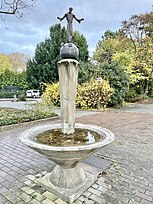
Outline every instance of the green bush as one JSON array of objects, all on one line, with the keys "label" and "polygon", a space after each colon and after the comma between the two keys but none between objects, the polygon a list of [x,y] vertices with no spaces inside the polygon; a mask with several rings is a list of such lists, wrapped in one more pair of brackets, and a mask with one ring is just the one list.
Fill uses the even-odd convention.
[{"label": "green bush", "polygon": [[14,95],[16,95],[16,97],[23,96],[24,95],[25,97],[25,91],[10,91],[12,92],[4,91],[0,91],[0,98],[14,98]]},{"label": "green bush", "polygon": [[100,64],[99,71],[99,77],[100,75],[103,79],[108,80],[111,87],[112,89],[113,87],[114,91],[112,95],[111,99],[108,105],[112,107],[112,106],[119,107],[121,106],[125,98],[125,96],[128,91],[129,84],[128,77],[125,73],[123,68],[117,63],[114,63],[110,64]]},{"label": "green bush", "polygon": [[[51,117],[55,116],[55,114],[53,110],[53,108],[48,111],[48,109],[46,109],[44,110],[44,105],[38,104],[36,108],[33,109],[35,110],[22,110],[11,108],[0,108],[0,126],[4,126],[8,125],[21,123],[26,122],[42,119]],[[39,107],[43,107],[43,109],[41,108]],[[45,107],[46,108],[46,105]]]},{"label": "green bush", "polygon": [[152,80],[149,85],[149,89],[148,96],[151,98],[153,98],[153,80]]},{"label": "green bush", "polygon": [[131,103],[136,102],[143,102],[147,100],[149,100],[149,96],[148,96],[145,94],[140,94],[140,95],[136,93],[136,90],[134,89],[130,89],[127,94],[125,98],[126,101],[129,102],[133,102]]},{"label": "green bush", "polygon": [[145,94],[140,94],[137,98],[137,102],[143,102],[149,99],[149,97]]},{"label": "green bush", "polygon": [[18,95],[18,100],[21,101],[26,101],[26,95],[23,93],[22,93]]},{"label": "green bush", "polygon": [[137,94],[135,89],[130,89],[126,95],[125,97],[125,101],[130,102],[136,102],[138,97],[138,94]]},{"label": "green bush", "polygon": [[14,86],[18,87],[23,90],[24,90],[28,89],[27,78],[26,73],[24,72],[20,73],[11,71],[9,70],[5,70],[5,72],[0,74],[0,90],[4,89],[3,88],[3,87],[8,86]]},{"label": "green bush", "polygon": [[13,98],[16,93],[17,92],[10,92],[0,91],[0,98]]},{"label": "green bush", "polygon": [[47,116],[48,115],[49,116],[53,114],[54,112],[54,106],[51,104],[48,105],[45,101],[46,100],[42,99],[41,102],[37,102],[35,106],[34,105],[34,109],[33,109],[36,115],[46,115]]},{"label": "green bush", "polygon": [[[105,108],[110,100],[111,100],[111,95],[113,94],[113,90],[110,86],[108,82],[109,81],[103,80],[100,82],[99,82],[96,80],[91,79],[90,81],[78,86],[77,92],[76,105],[77,108],[86,109],[90,109]],[[51,103],[57,106],[61,105],[60,104],[59,85],[59,83],[54,83],[56,84],[46,85],[46,89],[44,93],[43,92],[43,97],[45,101],[47,104],[51,104]]]}]

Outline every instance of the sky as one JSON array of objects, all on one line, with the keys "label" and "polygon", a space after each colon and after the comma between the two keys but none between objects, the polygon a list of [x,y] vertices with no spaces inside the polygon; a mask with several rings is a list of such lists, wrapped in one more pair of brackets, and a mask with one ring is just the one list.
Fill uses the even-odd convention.
[{"label": "sky", "polygon": [[[61,17],[67,12],[69,7],[73,7],[73,12],[77,18],[82,18],[86,19],[80,23],[74,22],[73,26],[74,30],[78,31],[86,37],[89,48],[90,56],[95,49],[97,43],[106,30],[110,30],[115,31],[119,29],[123,20],[129,19],[131,15],[144,13],[152,11],[153,0],[36,0],[34,11],[25,11],[22,18],[17,18],[14,16],[10,16],[8,15],[5,19],[5,24],[2,22],[0,22],[0,53],[9,54],[13,52],[19,52],[24,53],[31,56],[34,56],[35,49],[37,44],[43,41],[47,38],[49,38],[49,27],[59,22],[57,16]],[[66,26],[66,20],[61,21],[62,26]]]}]

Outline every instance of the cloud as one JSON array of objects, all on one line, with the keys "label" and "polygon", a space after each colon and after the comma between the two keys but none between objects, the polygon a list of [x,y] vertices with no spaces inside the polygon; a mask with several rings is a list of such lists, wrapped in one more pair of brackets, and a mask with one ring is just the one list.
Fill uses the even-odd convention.
[{"label": "cloud", "polygon": [[[84,34],[86,38],[89,45],[89,50],[93,51],[98,41],[104,33],[105,31],[109,29],[114,31],[119,29],[122,20],[127,19],[133,14],[137,14],[144,13],[151,10],[152,6],[152,0],[130,0],[126,1],[120,0],[106,0],[108,1],[98,0],[95,1],[91,0],[67,0],[63,1],[59,0],[42,0],[44,1],[37,0],[35,7],[34,12],[26,11],[25,15],[20,20],[14,16],[6,16],[6,26],[1,22],[0,29],[0,52],[7,53],[19,51],[24,52],[33,56],[36,45],[37,44],[42,41],[49,37],[49,27],[54,24],[60,22],[57,20],[57,16],[63,16],[67,11],[70,6],[74,8],[74,14],[79,18],[83,18],[86,20],[80,23],[79,25],[76,21],[74,24],[74,30],[78,30],[79,32]],[[66,25],[66,21],[62,21],[62,25]]]}]

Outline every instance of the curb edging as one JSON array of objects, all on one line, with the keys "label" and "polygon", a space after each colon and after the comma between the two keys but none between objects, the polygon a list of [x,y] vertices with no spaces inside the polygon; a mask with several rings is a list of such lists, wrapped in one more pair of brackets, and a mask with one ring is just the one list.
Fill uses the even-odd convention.
[{"label": "curb edging", "polygon": [[48,118],[37,120],[32,121],[21,123],[15,124],[3,126],[0,127],[0,132],[14,129],[15,128],[19,128],[35,125],[37,125],[41,123],[51,122],[60,120],[60,117],[59,116],[55,116],[53,117]]}]

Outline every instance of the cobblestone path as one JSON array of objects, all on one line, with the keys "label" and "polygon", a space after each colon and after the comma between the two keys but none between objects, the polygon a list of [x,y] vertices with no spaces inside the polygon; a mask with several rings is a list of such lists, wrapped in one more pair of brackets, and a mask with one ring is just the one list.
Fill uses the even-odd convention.
[{"label": "cobblestone path", "polygon": [[[79,122],[98,125],[109,129],[116,134],[116,138],[114,142],[100,151],[96,155],[100,158],[112,161],[111,166],[100,174],[96,183],[80,196],[74,204],[135,204],[153,204],[153,114],[145,113],[135,113],[120,111],[107,111],[105,112],[101,112],[90,115],[77,118],[77,122]],[[18,139],[18,135],[27,128],[25,127],[8,131],[0,132],[0,204],[61,204],[66,204],[65,202],[54,195],[43,189],[35,184],[35,179],[47,173],[53,168],[54,164],[50,161],[22,144]]]},{"label": "cobblestone path", "polygon": [[133,113],[129,113],[117,111],[118,112],[108,112],[97,114],[95,116],[79,118],[79,122],[85,123],[99,125],[109,129],[116,134],[116,139],[114,143],[103,149],[98,153],[99,156],[113,161],[113,164],[110,169],[106,170],[103,174],[103,178],[106,178],[106,183],[111,186],[110,190],[109,190],[102,195],[104,200],[108,203],[115,204],[122,204],[126,203],[135,204],[139,203],[144,204],[153,204],[153,114]]}]

